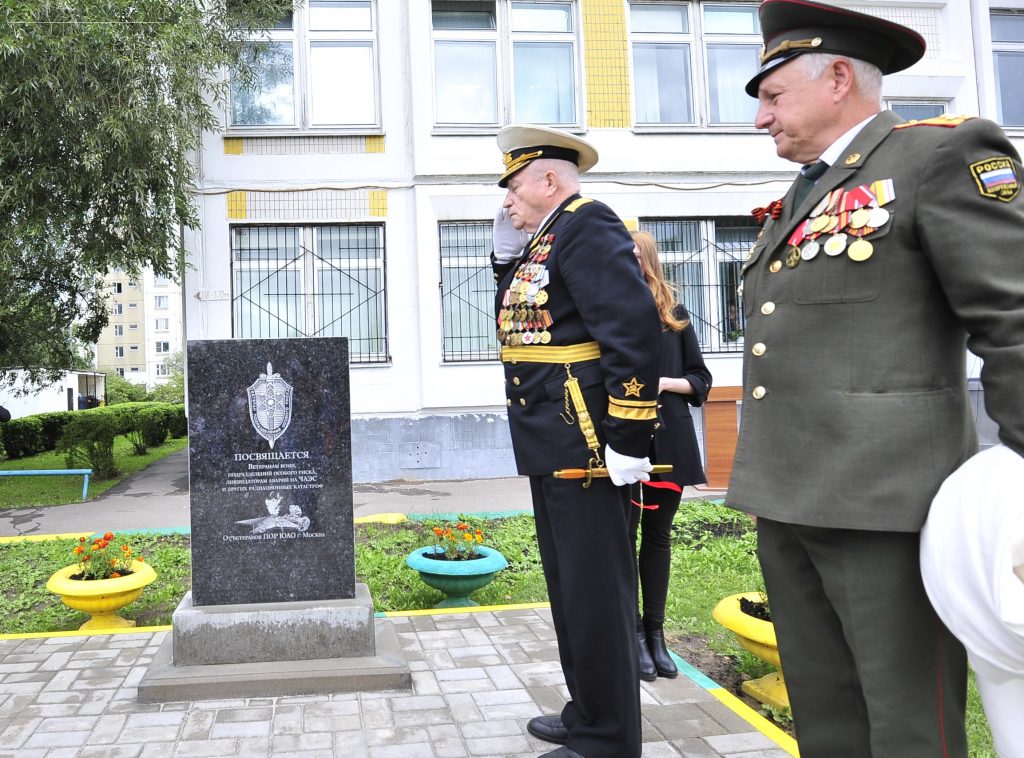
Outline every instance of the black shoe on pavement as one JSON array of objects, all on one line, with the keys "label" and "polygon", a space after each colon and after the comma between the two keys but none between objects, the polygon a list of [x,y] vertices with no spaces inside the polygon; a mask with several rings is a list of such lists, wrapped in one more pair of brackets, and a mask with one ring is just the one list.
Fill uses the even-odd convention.
[{"label": "black shoe on pavement", "polygon": [[646,640],[652,662],[656,672],[656,677],[675,678],[678,674],[678,670],[666,646],[663,632],[661,628],[650,630],[646,633]]},{"label": "black shoe on pavement", "polygon": [[570,748],[564,746],[553,751],[541,755],[541,758],[586,758]]},{"label": "black shoe on pavement", "polygon": [[559,715],[545,715],[531,718],[527,725],[527,731],[536,738],[555,744],[564,745],[568,739],[569,730],[563,723]]},{"label": "black shoe on pavement", "polygon": [[639,676],[641,680],[649,682],[655,681],[658,677],[658,671],[649,649],[645,632],[641,631],[636,633],[639,664]]}]

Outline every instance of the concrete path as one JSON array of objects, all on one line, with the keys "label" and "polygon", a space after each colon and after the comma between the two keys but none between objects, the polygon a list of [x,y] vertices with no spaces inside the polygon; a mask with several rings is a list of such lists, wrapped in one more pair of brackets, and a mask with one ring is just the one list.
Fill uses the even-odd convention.
[{"label": "concrete path", "polygon": [[[407,656],[413,676],[413,689],[305,696],[138,704],[136,686],[168,632],[166,628],[133,630],[116,634],[0,635],[0,758],[219,756],[278,756],[352,758],[523,758],[545,755],[555,748],[528,735],[525,724],[535,715],[558,712],[567,698],[548,608],[510,608],[465,612],[423,612],[389,615]],[[681,676],[642,684],[644,758],[783,758],[796,752],[793,740],[680,659]],[[188,527],[187,456],[182,451],[129,478],[94,501],[79,504],[0,511],[0,536],[39,535],[85,531]],[[355,514],[498,512],[530,509],[529,488],[524,478],[457,482],[397,482],[355,485]],[[686,497],[717,497],[722,493],[690,491]]]}]

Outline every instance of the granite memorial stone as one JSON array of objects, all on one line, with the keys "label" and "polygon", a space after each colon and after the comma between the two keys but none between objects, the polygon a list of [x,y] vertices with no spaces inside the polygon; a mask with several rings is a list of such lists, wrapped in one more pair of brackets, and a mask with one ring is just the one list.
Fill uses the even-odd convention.
[{"label": "granite memorial stone", "polygon": [[197,606],[354,598],[355,588],[347,339],[341,338],[188,341],[189,458],[192,544],[192,603]]}]

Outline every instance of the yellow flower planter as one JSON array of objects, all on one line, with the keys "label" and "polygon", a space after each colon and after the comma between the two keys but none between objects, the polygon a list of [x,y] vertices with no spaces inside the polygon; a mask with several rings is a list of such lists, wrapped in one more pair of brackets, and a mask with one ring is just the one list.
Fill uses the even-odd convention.
[{"label": "yellow flower planter", "polygon": [[156,572],[148,563],[133,561],[131,565],[133,574],[111,579],[79,580],[69,578],[80,571],[78,564],[67,566],[54,573],[49,579],[46,586],[47,590],[60,596],[63,603],[70,608],[90,614],[91,618],[81,626],[79,630],[93,630],[130,627],[135,626],[136,621],[124,619],[116,615],[116,611],[136,600],[144,587],[156,579]]},{"label": "yellow flower planter", "polygon": [[759,592],[737,594],[725,597],[713,609],[712,616],[720,624],[735,634],[741,646],[758,658],[774,666],[780,670],[757,679],[744,682],[741,687],[745,693],[762,703],[779,708],[789,707],[789,701],[782,672],[774,628],[771,622],[756,618],[745,613],[740,608],[740,599],[744,598],[753,602],[760,602],[762,598]]}]

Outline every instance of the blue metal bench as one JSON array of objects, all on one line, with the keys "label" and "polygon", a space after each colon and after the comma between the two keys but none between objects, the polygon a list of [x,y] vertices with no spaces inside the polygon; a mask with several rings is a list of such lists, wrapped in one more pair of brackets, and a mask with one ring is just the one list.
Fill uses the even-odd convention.
[{"label": "blue metal bench", "polygon": [[26,476],[49,475],[81,475],[84,477],[82,493],[82,501],[86,500],[88,491],[89,479],[94,470],[91,469],[59,469],[55,470],[0,470],[0,476]]}]

